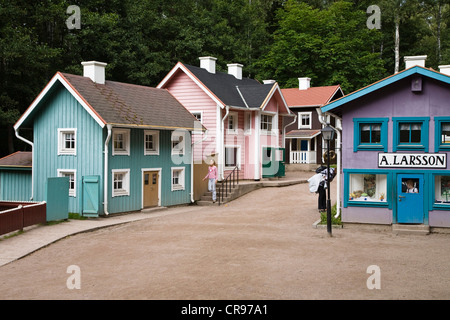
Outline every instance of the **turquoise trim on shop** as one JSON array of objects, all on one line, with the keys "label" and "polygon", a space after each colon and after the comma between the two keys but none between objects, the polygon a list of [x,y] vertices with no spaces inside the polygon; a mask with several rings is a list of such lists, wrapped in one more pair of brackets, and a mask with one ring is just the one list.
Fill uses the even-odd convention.
[{"label": "turquoise trim on shop", "polygon": [[[393,152],[402,151],[421,151],[428,152],[429,148],[429,123],[430,117],[392,117],[393,125],[393,147],[392,145]],[[402,123],[422,123],[421,132],[421,143],[406,143],[400,144],[399,125]]]},{"label": "turquoise trim on shop", "polygon": [[[367,207],[386,207],[392,210],[392,201],[393,197],[392,190],[392,177],[391,179],[392,172],[391,170],[369,169],[343,169],[344,177],[344,207],[354,206]],[[376,202],[354,201],[349,201],[349,197],[350,193],[349,188],[349,174],[387,174],[387,179],[386,202]]]},{"label": "turquoise trim on shop", "polygon": [[441,126],[443,122],[450,122],[450,117],[434,117],[435,125],[435,138],[434,136],[435,144],[435,152],[444,151],[450,151],[450,144],[446,145],[441,144]]},{"label": "turquoise trim on shop", "polygon": [[[388,124],[389,118],[353,118],[354,126],[354,152],[361,151],[381,151],[388,152]],[[364,144],[361,143],[360,128],[360,124],[381,124],[381,139],[380,143],[376,143]]]}]

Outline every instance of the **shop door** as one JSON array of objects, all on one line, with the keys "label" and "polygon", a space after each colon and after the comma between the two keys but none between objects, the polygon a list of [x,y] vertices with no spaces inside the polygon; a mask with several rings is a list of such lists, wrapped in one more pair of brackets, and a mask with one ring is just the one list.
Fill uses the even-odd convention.
[{"label": "shop door", "polygon": [[406,223],[421,224],[423,223],[424,207],[424,190],[423,175],[417,174],[399,174],[397,177],[397,223]]},{"label": "shop door", "polygon": [[145,171],[143,174],[143,208],[158,206],[159,202],[159,171]]}]

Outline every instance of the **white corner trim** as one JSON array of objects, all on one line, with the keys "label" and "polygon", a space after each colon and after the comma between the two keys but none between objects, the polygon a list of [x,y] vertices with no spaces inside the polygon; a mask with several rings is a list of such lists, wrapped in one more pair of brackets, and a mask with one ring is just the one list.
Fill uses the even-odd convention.
[{"label": "white corner trim", "polygon": [[14,126],[15,129],[18,129],[23,123],[26,119],[33,111],[48,92],[52,88],[56,81],[60,81],[63,85],[71,94],[83,107],[100,126],[102,128],[104,128],[106,124],[94,111],[94,109],[83,100],[78,92],[77,93],[74,89],[61,74],[57,72],[50,81],[32,103],[25,112],[19,119]]}]

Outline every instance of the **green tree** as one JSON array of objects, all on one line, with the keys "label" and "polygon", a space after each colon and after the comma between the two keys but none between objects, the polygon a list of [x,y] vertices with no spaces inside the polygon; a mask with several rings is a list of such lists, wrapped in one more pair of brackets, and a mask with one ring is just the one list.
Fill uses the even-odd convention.
[{"label": "green tree", "polygon": [[0,151],[3,154],[14,151],[12,126],[18,119],[20,115],[33,100],[45,83],[45,75],[52,59],[58,55],[58,50],[50,48],[46,43],[41,43],[35,33],[33,26],[29,24],[28,17],[33,14],[26,2],[18,1],[13,2],[5,0],[0,0],[0,119],[1,137],[2,141]]},{"label": "green tree", "polygon": [[310,77],[315,85],[325,85],[340,84],[345,92],[352,91],[377,80],[385,75],[382,61],[379,57],[379,53],[375,50],[381,37],[381,33],[375,29],[369,30],[366,26],[366,11],[356,10],[351,2],[338,0],[325,9],[316,9],[306,4],[290,0],[278,12],[279,27],[274,36],[274,42],[266,58],[261,61],[260,65],[261,71],[258,76],[261,78],[272,77],[285,87],[293,87],[297,85],[298,77],[306,76]]}]

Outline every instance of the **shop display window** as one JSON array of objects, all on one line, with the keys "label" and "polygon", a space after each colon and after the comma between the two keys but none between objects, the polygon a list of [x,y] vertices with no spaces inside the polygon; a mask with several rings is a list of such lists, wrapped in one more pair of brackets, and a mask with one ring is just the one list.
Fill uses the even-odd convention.
[{"label": "shop display window", "polygon": [[450,206],[450,176],[435,176],[435,203],[438,204],[446,205]]},{"label": "shop display window", "polygon": [[387,184],[387,174],[349,174],[349,201],[368,202],[386,202]]}]

